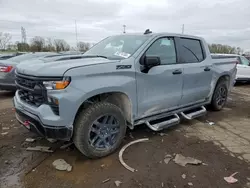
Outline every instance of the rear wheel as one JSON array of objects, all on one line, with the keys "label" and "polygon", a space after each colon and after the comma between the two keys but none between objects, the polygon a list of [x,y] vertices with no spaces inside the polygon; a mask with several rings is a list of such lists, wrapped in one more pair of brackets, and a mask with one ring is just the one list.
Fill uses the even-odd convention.
[{"label": "rear wheel", "polygon": [[85,110],[84,110],[79,114],[76,120],[74,129],[74,142],[77,148],[86,156],[90,158],[97,158],[106,156],[114,152],[120,145],[125,135],[126,131],[126,121],[120,108],[112,104],[105,102],[101,102],[94,104]]},{"label": "rear wheel", "polygon": [[225,106],[227,100],[228,92],[228,88],[227,84],[228,85],[226,80],[220,80],[216,86],[216,87],[213,94],[212,100],[210,106],[211,106],[212,110],[219,111]]}]

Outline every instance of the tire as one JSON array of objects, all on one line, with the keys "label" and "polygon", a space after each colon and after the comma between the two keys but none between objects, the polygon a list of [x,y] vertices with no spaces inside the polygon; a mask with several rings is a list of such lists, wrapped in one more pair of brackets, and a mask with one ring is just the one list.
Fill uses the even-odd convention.
[{"label": "tire", "polygon": [[[100,102],[92,105],[78,114],[75,122],[73,140],[75,145],[81,153],[83,153],[86,157],[91,158],[100,158],[108,155],[112,153],[120,146],[123,139],[126,133],[126,127],[127,127],[125,118],[120,108],[113,104],[105,102]],[[115,133],[115,136],[110,133]],[[110,134],[109,138],[106,136]],[[108,122],[111,125],[107,125]]]},{"label": "tire", "polygon": [[[226,80],[220,80],[217,84],[214,91],[211,102],[210,107],[212,110],[216,111],[220,111],[225,105],[227,101],[228,91],[228,84]],[[221,101],[220,103],[219,101],[219,97]]]}]

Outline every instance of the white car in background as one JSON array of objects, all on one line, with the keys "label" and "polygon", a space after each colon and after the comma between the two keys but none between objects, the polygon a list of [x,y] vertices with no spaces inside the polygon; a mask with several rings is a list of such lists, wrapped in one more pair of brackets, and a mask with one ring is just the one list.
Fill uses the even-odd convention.
[{"label": "white car in background", "polygon": [[245,82],[250,81],[250,61],[245,57],[240,55],[234,54],[217,54],[213,53],[215,54],[211,54],[212,58],[216,59],[223,58],[236,58],[237,62],[237,67],[236,82]]}]

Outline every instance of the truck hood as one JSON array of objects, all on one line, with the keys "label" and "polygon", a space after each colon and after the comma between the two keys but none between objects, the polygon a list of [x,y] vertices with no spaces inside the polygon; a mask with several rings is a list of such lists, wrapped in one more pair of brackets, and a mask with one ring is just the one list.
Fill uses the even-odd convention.
[{"label": "truck hood", "polygon": [[50,77],[57,76],[63,76],[66,71],[70,69],[80,67],[99,64],[114,63],[118,61],[116,60],[110,60],[103,58],[98,58],[100,57],[94,58],[87,57],[85,58],[84,58],[73,60],[56,61],[50,62],[45,62],[41,60],[32,60],[23,62],[19,64],[18,64],[16,69],[18,73],[27,75],[36,76]]}]

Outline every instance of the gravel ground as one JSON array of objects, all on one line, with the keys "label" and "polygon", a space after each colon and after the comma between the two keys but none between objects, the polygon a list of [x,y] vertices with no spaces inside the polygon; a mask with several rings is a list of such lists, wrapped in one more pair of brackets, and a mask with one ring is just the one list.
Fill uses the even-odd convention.
[{"label": "gravel ground", "polygon": [[[150,130],[145,126],[141,126],[132,131],[128,131],[127,135],[124,141],[123,145],[133,140],[141,138],[149,138],[149,142],[135,144],[127,149],[124,154],[124,158],[127,163],[138,171],[133,173],[125,169],[119,162],[117,152],[105,158],[97,160],[89,160],[83,156],[73,147],[63,150],[57,149],[61,143],[50,143],[43,139],[39,139],[33,143],[24,143],[25,138],[30,137],[36,138],[36,135],[29,132],[15,121],[14,113],[11,108],[12,106],[11,99],[14,94],[2,92],[0,94],[0,129],[1,133],[8,132],[7,136],[0,134],[0,188],[18,187],[37,188],[62,187],[73,188],[92,187],[116,187],[114,182],[118,180],[122,182],[121,187],[128,187],[132,188],[143,187],[163,187],[170,188],[179,187],[210,188],[246,187],[250,177],[250,166],[247,160],[242,160],[223,150],[222,146],[216,145],[211,140],[204,140],[194,134],[187,137],[187,129],[192,126],[193,122],[183,122],[179,125],[163,131],[164,134],[156,133]],[[240,122],[243,118],[249,118],[250,106],[250,100],[246,99],[246,94],[250,93],[250,87],[246,85],[235,87],[233,94],[228,102],[227,108],[232,108],[233,114],[229,116],[225,110],[215,113],[209,112],[208,118],[214,121],[230,122],[231,118]],[[187,165],[185,168],[176,164],[171,160],[168,164],[164,164],[164,156],[168,154],[172,155],[179,154],[188,157],[193,157],[202,161],[208,165]],[[73,166],[73,170],[70,172],[57,171],[52,165],[53,161],[60,158],[63,159]],[[25,147],[38,145],[49,146],[56,151],[51,154],[36,152],[26,151]],[[235,172],[240,172],[235,176],[239,181],[235,184],[230,186],[225,182],[223,178],[230,175]],[[187,176],[183,180],[183,174]],[[109,179],[106,183],[102,181]],[[197,121],[203,121],[203,119]]]}]

